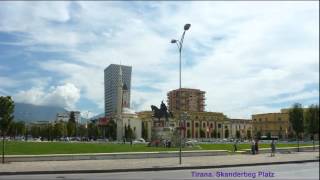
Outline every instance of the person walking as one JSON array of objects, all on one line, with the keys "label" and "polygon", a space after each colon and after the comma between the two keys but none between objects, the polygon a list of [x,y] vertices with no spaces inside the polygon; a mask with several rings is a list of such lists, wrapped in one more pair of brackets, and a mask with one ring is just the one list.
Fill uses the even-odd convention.
[{"label": "person walking", "polygon": [[254,156],[255,153],[255,142],[252,138],[251,145],[251,151]]},{"label": "person walking", "polygon": [[259,146],[258,141],[260,140],[256,139],[255,144],[255,153],[258,154],[259,152]]},{"label": "person walking", "polygon": [[271,145],[271,157],[274,157],[275,155],[276,148],[274,140],[272,140]]},{"label": "person walking", "polygon": [[238,140],[236,140],[234,144],[234,152],[238,151],[237,150],[237,146]]}]

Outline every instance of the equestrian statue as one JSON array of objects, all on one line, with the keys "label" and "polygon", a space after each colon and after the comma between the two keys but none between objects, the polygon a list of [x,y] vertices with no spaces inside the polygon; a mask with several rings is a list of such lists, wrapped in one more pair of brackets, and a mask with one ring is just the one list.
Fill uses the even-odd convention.
[{"label": "equestrian statue", "polygon": [[152,117],[158,118],[158,121],[160,121],[160,118],[165,117],[165,120],[168,121],[169,119],[167,118],[171,117],[169,118],[173,118],[173,116],[172,112],[168,111],[167,107],[163,102],[162,100],[160,107],[160,109],[157,107],[153,105],[151,105],[151,108],[153,112],[154,113]]}]

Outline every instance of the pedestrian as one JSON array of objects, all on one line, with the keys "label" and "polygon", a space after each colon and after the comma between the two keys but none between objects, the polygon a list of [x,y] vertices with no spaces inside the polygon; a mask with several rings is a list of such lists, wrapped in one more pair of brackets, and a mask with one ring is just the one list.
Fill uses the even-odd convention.
[{"label": "pedestrian", "polygon": [[236,140],[234,144],[234,152],[238,151],[237,150],[237,144],[238,140]]},{"label": "pedestrian", "polygon": [[251,145],[251,151],[254,156],[255,153],[255,142],[252,138]]},{"label": "pedestrian", "polygon": [[276,148],[274,140],[272,140],[271,145],[271,157],[274,157],[275,155]]},{"label": "pedestrian", "polygon": [[259,151],[258,138],[257,140],[256,138],[255,147],[255,153],[258,154],[259,152]]}]

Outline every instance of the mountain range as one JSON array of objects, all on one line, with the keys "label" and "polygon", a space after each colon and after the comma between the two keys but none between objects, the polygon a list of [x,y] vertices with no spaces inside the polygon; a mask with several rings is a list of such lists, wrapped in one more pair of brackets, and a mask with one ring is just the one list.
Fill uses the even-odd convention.
[{"label": "mountain range", "polygon": [[64,112],[67,110],[66,109],[59,107],[54,106],[36,105],[23,103],[19,103],[15,102],[14,120],[17,121],[23,121],[28,123],[32,122],[41,121],[54,121],[56,118],[56,114],[59,113]]}]

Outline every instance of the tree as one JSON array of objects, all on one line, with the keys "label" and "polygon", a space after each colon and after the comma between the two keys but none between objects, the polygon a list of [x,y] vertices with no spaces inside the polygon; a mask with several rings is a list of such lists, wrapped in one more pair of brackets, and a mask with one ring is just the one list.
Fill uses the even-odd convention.
[{"label": "tree", "polygon": [[191,138],[191,132],[189,128],[187,131],[187,138]]},{"label": "tree", "polygon": [[217,132],[215,128],[211,133],[211,137],[216,138],[217,138]]},{"label": "tree", "polygon": [[16,131],[18,136],[23,136],[26,132],[26,127],[25,122],[21,121],[20,121],[16,123]]},{"label": "tree", "polygon": [[205,138],[205,132],[202,128],[200,131],[200,138]]},{"label": "tree", "polygon": [[45,123],[47,124],[43,124],[39,126],[39,132],[41,139],[42,140],[47,139],[48,141],[53,140],[54,132],[54,126],[50,123]]},{"label": "tree", "polygon": [[114,139],[116,139],[117,133],[116,129],[117,130],[116,122],[112,119],[111,119],[108,124],[108,130],[109,138]]},{"label": "tree", "polygon": [[88,130],[89,138],[92,139],[96,140],[101,133],[100,132],[96,124],[95,124],[91,122],[88,124]]},{"label": "tree", "polygon": [[67,131],[65,125],[66,124],[62,121],[58,121],[57,123],[56,121],[53,127],[53,135],[55,139],[61,139],[59,138],[64,137],[67,132],[65,131]]},{"label": "tree", "polygon": [[291,109],[289,111],[289,120],[291,124],[297,138],[298,148],[298,153],[299,151],[299,140],[301,135],[304,131],[304,122],[303,113],[303,109],[300,103],[295,103]]},{"label": "tree", "polygon": [[283,133],[283,130],[281,126],[280,125],[278,136],[279,139],[282,139],[283,138],[283,134],[282,136]]},{"label": "tree", "polygon": [[36,125],[32,125],[31,128],[30,133],[33,138],[38,137],[36,138],[40,137],[40,126]]},{"label": "tree", "polygon": [[281,132],[279,132],[278,137],[279,139],[283,139],[283,136]]},{"label": "tree", "polygon": [[16,123],[13,121],[12,121],[7,131],[7,136],[13,137],[15,140],[16,132]]},{"label": "tree", "polygon": [[77,126],[75,118],[75,114],[73,110],[72,112],[71,110],[70,115],[67,125],[67,129],[68,135],[69,137],[73,136],[77,136],[77,129],[76,125]]},{"label": "tree", "polygon": [[87,132],[85,125],[79,125],[78,130],[78,134],[81,138],[82,140],[82,137],[85,137]]},{"label": "tree", "polygon": [[126,140],[128,139],[128,129],[126,125],[125,126],[124,130],[125,129],[124,131],[124,135]]},{"label": "tree", "polygon": [[73,123],[74,125],[74,132],[75,136],[79,135],[77,133],[77,122],[75,118],[75,112],[73,111],[70,112],[70,117],[69,121]]},{"label": "tree", "polygon": [[47,135],[48,141],[53,141],[54,137],[54,125],[51,123],[49,123],[47,127],[48,127],[48,130]]},{"label": "tree", "polygon": [[229,130],[227,128],[225,131],[225,138],[229,138]]},{"label": "tree", "polygon": [[236,138],[239,139],[240,137],[240,131],[238,130],[236,130]]},{"label": "tree", "polygon": [[256,139],[259,139],[261,136],[261,131],[258,131],[256,134]]},{"label": "tree", "polygon": [[270,139],[271,139],[271,132],[268,132],[267,134],[267,138]]},{"label": "tree", "polygon": [[67,124],[67,133],[68,137],[71,137],[75,135],[75,123],[71,121],[68,121]]},{"label": "tree", "polygon": [[134,134],[132,129],[130,125],[130,123],[127,127],[127,139],[128,137],[130,141],[134,138]]},{"label": "tree", "polygon": [[2,138],[2,163],[4,163],[5,145],[5,137],[7,132],[14,117],[13,115],[14,109],[14,102],[9,95],[6,97],[2,96],[0,98],[0,127]]},{"label": "tree", "polygon": [[146,140],[148,139],[148,131],[147,124],[144,122],[142,122],[142,138]]},{"label": "tree", "polygon": [[310,105],[307,111],[306,112],[305,116],[306,128],[307,132],[311,135],[311,138],[313,142],[313,149],[315,149],[315,143],[314,138],[315,140],[315,134],[319,134],[319,106],[317,105]]},{"label": "tree", "polygon": [[251,135],[251,131],[249,130],[247,130],[247,139],[251,139],[252,138]]}]

